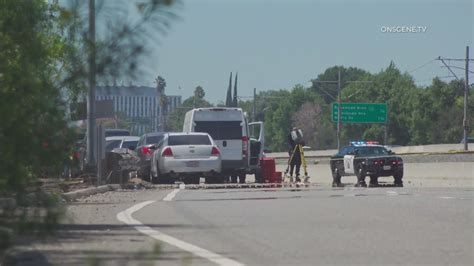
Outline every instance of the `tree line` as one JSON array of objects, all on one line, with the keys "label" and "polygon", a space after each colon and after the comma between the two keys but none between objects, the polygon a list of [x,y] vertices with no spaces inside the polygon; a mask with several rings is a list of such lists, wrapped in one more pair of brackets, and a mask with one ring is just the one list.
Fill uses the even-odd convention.
[{"label": "tree line", "polygon": [[[118,78],[133,78],[140,74],[140,67],[148,48],[147,43],[154,44],[176,16],[173,10],[175,0],[145,0],[137,2],[121,1],[97,1],[95,12],[97,29],[95,41],[89,39],[88,14],[88,1],[51,1],[5,0],[0,2],[0,201],[0,262],[4,251],[12,241],[13,236],[19,233],[40,234],[53,228],[61,214],[60,202],[56,191],[45,193],[40,187],[39,177],[59,177],[64,166],[70,161],[78,135],[71,126],[69,106],[79,101],[87,92],[89,71],[88,60],[93,54],[96,67],[96,78],[98,82],[106,82]],[[4,207],[4,199],[17,201],[16,208]],[[127,19],[131,4],[137,15],[133,21]]]},{"label": "tree line", "polygon": [[[388,104],[387,145],[419,145],[445,143],[460,143],[463,133],[463,114],[464,80],[454,80],[447,82],[435,77],[429,86],[417,86],[412,76],[407,73],[402,73],[392,61],[386,68],[377,73],[372,73],[356,67],[333,66],[314,78],[311,86],[295,85],[292,89],[259,91],[257,95],[255,105],[257,111],[253,114],[254,100],[239,101],[238,106],[245,110],[250,120],[265,121],[266,147],[273,151],[287,151],[286,137],[290,129],[295,126],[302,129],[305,136],[306,144],[314,149],[333,149],[337,147],[336,126],[331,117],[331,104],[337,100],[337,85],[317,81],[334,81],[338,79],[338,72],[341,72],[341,103],[384,103]],[[383,144],[386,124],[355,124],[343,123],[341,131],[341,146],[352,140],[376,140]],[[184,113],[194,107],[206,107],[213,106],[202,97],[195,95],[184,101],[180,109],[171,114],[170,130],[181,131]],[[474,98],[470,97],[468,103],[469,125],[473,125]],[[470,136],[474,135],[474,131],[471,126]],[[471,86],[470,95],[474,91]]]}]

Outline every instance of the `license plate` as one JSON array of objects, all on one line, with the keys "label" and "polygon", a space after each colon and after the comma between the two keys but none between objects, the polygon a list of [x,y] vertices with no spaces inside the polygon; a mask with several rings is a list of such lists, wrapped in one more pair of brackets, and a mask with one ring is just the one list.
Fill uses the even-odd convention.
[{"label": "license plate", "polygon": [[383,170],[391,170],[391,166],[385,165],[387,166],[383,166]]},{"label": "license plate", "polygon": [[199,167],[199,161],[188,161],[187,163],[186,161],[186,166],[189,167]]}]

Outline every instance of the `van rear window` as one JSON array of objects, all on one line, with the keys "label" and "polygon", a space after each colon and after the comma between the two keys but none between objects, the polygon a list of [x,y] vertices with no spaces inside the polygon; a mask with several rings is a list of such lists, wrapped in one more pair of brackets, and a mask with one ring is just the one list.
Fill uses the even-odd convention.
[{"label": "van rear window", "polygon": [[205,132],[209,134],[215,140],[221,140],[242,139],[242,130],[241,121],[195,121],[195,127],[194,132]]},{"label": "van rear window", "polygon": [[180,135],[178,136],[169,136],[168,143],[168,145],[172,146],[185,145],[211,145],[211,141],[207,135]]},{"label": "van rear window", "polygon": [[130,132],[127,130],[116,130],[112,129],[114,130],[107,130],[105,131],[105,135],[106,137],[115,136],[130,136]]}]

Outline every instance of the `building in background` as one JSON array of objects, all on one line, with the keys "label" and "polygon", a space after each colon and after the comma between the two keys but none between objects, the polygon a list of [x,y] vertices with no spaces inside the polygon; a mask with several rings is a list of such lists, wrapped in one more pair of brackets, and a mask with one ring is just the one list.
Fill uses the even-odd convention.
[{"label": "building in background", "polygon": [[148,132],[164,130],[168,115],[181,105],[182,96],[166,96],[166,105],[161,108],[160,103],[161,96],[155,87],[139,86],[129,85],[131,86],[96,86],[96,100],[111,100],[114,102],[115,118],[115,122],[126,122],[129,126],[133,134],[141,135]]}]

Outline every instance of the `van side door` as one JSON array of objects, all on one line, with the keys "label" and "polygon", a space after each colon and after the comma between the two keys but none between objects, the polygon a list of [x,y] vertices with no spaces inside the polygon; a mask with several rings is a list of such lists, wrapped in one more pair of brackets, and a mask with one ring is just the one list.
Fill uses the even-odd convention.
[{"label": "van side door", "polygon": [[264,126],[263,122],[253,122],[248,124],[249,126],[249,131],[250,153],[250,167],[254,167],[259,165],[260,160],[264,155]]}]

